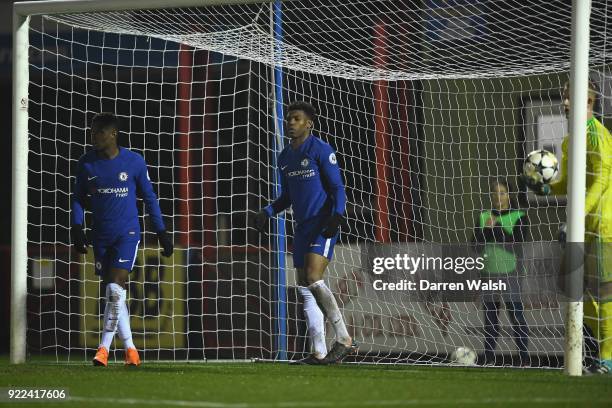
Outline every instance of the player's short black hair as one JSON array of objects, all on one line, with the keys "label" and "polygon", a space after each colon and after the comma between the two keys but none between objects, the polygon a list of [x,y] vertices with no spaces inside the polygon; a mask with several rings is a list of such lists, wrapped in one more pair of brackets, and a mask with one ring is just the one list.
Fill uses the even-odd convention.
[{"label": "player's short black hair", "polygon": [[107,130],[114,130],[119,131],[119,121],[115,114],[108,112],[102,112],[97,114],[92,118],[90,126],[92,132],[96,131],[95,132]]},{"label": "player's short black hair", "polygon": [[300,110],[304,112],[309,118],[310,120],[314,121],[316,117],[316,111],[314,107],[314,106],[307,102],[303,101],[295,101],[289,105],[287,109],[287,113],[291,112],[292,111]]}]

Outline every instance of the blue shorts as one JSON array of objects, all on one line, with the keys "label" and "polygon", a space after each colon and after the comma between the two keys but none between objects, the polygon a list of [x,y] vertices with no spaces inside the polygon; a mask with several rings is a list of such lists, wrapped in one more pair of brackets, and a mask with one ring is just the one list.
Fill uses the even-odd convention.
[{"label": "blue shorts", "polygon": [[293,244],[293,263],[295,268],[304,268],[305,256],[308,253],[314,253],[325,257],[329,260],[332,260],[334,248],[338,238],[338,234],[331,238],[325,238],[320,235],[321,227],[321,218],[317,217],[298,225],[295,230]]},{"label": "blue shorts", "polygon": [[113,241],[94,241],[93,245],[95,260],[95,274],[100,276],[112,268],[126,269],[129,273],[133,268],[136,259],[137,251],[140,240],[139,235],[122,235],[118,237]]}]

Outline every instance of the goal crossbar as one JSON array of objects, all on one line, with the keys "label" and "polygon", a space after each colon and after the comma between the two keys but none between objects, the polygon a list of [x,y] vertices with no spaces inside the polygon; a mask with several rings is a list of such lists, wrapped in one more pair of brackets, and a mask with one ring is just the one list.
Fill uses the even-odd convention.
[{"label": "goal crossbar", "polygon": [[45,14],[60,14],[94,12],[98,12],[121,11],[139,9],[160,9],[194,7],[204,7],[222,5],[261,3],[269,2],[272,0],[173,0],[171,3],[166,0],[96,0],[45,0],[39,1],[14,2],[14,11],[16,15],[22,17]]}]

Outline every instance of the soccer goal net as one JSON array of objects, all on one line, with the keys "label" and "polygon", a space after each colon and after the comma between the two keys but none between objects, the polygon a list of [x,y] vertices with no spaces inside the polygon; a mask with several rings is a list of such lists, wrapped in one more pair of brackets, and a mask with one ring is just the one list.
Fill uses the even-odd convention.
[{"label": "soccer goal net", "polygon": [[[30,13],[28,33],[19,37],[28,41],[27,98],[16,101],[27,114],[27,134],[21,154],[27,156],[27,202],[17,203],[27,214],[27,334],[24,340],[28,353],[56,355],[58,361],[88,361],[100,342],[105,295],[94,272],[93,254],[81,256],[70,247],[70,201],[78,158],[91,148],[89,122],[96,112],[114,112],[122,123],[119,144],[143,155],[176,249],[172,258],[162,258],[147,217],[141,215],[143,237],[127,291],[134,342],[146,360],[254,359],[289,360],[305,357],[310,347],[291,256],[294,225],[291,210],[275,219],[267,233],[260,236],[253,227],[254,214],[278,195],[276,159],[285,144],[283,112],[291,101],[310,101],[318,112],[313,133],[335,148],[347,192],[346,221],[324,278],[337,299],[349,330],[359,344],[359,353],[346,361],[374,363],[472,363],[558,367],[562,364],[564,332],[564,300],[557,284],[561,254],[556,235],[565,218],[565,196],[537,197],[517,183],[526,154],[535,149],[550,150],[561,160],[561,143],[568,130],[562,97],[570,66],[571,7],[566,0],[529,1],[473,0],[442,1],[312,0],[232,4],[189,2],[141,2],[125,0],[123,7],[117,1],[79,1],[73,10],[63,6]],[[512,207],[525,215],[525,235],[513,269],[500,278],[511,286],[504,294],[450,296],[443,290],[380,290],[381,284],[444,280],[439,269],[415,274],[396,265],[376,273],[375,258],[444,256],[471,245],[477,229],[498,216],[490,182],[499,177],[507,179]],[[604,124],[610,112],[610,2],[593,0],[591,14],[590,71],[598,87],[595,114]],[[111,358],[120,358],[121,344],[112,346]]]}]

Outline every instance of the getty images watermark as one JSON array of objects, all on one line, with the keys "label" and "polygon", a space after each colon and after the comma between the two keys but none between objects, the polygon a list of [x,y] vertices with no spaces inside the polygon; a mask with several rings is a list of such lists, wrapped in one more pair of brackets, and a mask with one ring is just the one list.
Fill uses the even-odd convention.
[{"label": "getty images watermark", "polygon": [[530,297],[536,299],[546,297],[562,301],[581,298],[583,281],[586,286],[592,281],[597,282],[597,276],[590,278],[599,268],[593,267],[590,274],[585,263],[584,274],[577,274],[585,259],[592,258],[601,264],[603,258],[608,263],[607,257],[601,256],[602,249],[598,247],[598,252],[591,254],[578,244],[561,246],[556,242],[527,242],[519,244],[504,243],[500,245],[478,244],[440,244],[415,242],[411,243],[375,243],[361,247],[361,263],[364,267],[361,282],[378,295],[386,298],[400,296],[403,301],[428,301],[432,299],[448,301],[475,301],[484,295],[495,295],[513,301],[519,298]]},{"label": "getty images watermark", "polygon": [[[414,276],[420,273],[453,273],[457,275],[463,275],[467,272],[483,272],[486,266],[487,255],[473,257],[429,256],[422,254],[418,256],[412,256],[408,254],[397,254],[393,257],[374,257],[372,261],[372,274],[381,275],[391,271],[399,277],[408,275]],[[372,281],[373,290],[406,291],[508,291],[508,283],[505,278],[491,279],[483,279],[479,277],[472,277],[461,280],[451,279],[440,281],[438,275],[428,279],[421,278],[415,279],[401,279],[393,281],[386,281],[382,279],[376,279]]]}]

